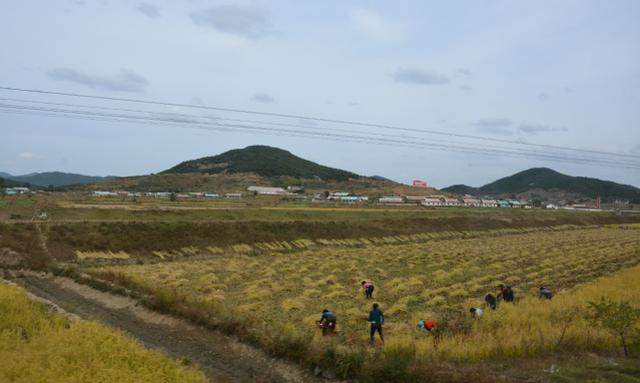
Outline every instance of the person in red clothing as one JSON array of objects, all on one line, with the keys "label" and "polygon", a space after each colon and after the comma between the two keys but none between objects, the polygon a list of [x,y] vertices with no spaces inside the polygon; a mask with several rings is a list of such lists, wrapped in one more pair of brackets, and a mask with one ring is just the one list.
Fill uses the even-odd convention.
[{"label": "person in red clothing", "polygon": [[361,284],[365,292],[365,297],[368,299],[372,299],[372,295],[374,290],[374,286],[373,282],[369,281],[362,281]]},{"label": "person in red clothing", "polygon": [[416,327],[418,331],[427,333],[431,333],[433,330],[437,328],[437,321],[431,319],[427,320],[421,319],[418,323]]}]

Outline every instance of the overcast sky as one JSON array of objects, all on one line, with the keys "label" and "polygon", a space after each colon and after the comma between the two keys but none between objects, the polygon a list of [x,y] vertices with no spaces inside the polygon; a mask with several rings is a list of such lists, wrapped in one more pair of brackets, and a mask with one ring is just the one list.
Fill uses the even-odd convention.
[{"label": "overcast sky", "polygon": [[[640,1],[539,1],[264,1],[238,2],[224,1],[2,0],[0,8],[0,86],[44,89],[112,97],[134,98],[351,120],[413,128],[640,155]],[[439,188],[460,182],[476,186],[533,166],[546,166],[573,175],[593,176],[640,186],[639,170],[446,152],[412,148],[241,133],[0,113],[0,170],[15,174],[56,170],[96,175],[133,175],[160,171],[182,161],[254,144],[265,144],[284,148],[304,158],[367,175],[381,175],[404,183],[419,178]],[[30,95],[0,91],[0,98],[35,98]],[[57,98],[57,102],[82,102]]]}]

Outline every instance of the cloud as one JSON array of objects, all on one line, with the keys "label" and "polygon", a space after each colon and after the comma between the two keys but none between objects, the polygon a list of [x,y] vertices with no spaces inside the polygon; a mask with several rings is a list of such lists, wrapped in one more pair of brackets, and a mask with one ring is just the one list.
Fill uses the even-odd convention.
[{"label": "cloud", "polygon": [[402,32],[400,26],[386,20],[379,14],[373,11],[364,9],[358,9],[351,12],[351,20],[358,30],[372,38],[383,41],[387,41],[396,40],[402,37]]},{"label": "cloud", "polygon": [[355,101],[352,101],[347,104],[347,105],[351,107],[357,107],[361,105],[360,103]]},{"label": "cloud", "polygon": [[394,81],[401,83],[408,83],[424,85],[441,85],[450,83],[450,79],[446,76],[435,72],[418,69],[398,68],[393,75]]},{"label": "cloud", "polygon": [[631,148],[629,151],[632,154],[640,154],[640,144],[638,144]]},{"label": "cloud", "polygon": [[549,125],[539,124],[522,124],[518,127],[518,131],[528,135],[535,135],[539,133],[556,132],[566,132],[569,130],[565,127],[553,127]]},{"label": "cloud", "polygon": [[230,5],[220,5],[192,12],[190,16],[195,25],[211,27],[219,32],[236,35],[253,39],[261,37],[269,33],[270,24],[268,19],[268,15],[266,10],[262,8],[228,4]]},{"label": "cloud", "polygon": [[459,86],[459,89],[463,91],[471,91],[472,89],[472,87],[466,84]]},{"label": "cloud", "polygon": [[478,131],[489,134],[509,136],[515,134],[512,128],[513,122],[506,118],[490,118],[488,119],[482,119],[475,122],[471,125],[474,125]]},{"label": "cloud", "polygon": [[538,100],[542,101],[546,101],[550,99],[550,94],[549,94],[545,92],[542,92],[537,95]]},{"label": "cloud", "polygon": [[472,75],[472,73],[469,69],[465,68],[458,68],[455,73],[458,75],[468,77]]},{"label": "cloud", "polygon": [[513,125],[513,123],[510,119],[504,118],[490,118],[486,119],[481,119],[474,122],[473,125],[474,125],[478,127],[508,127],[512,125]]},{"label": "cloud", "polygon": [[156,5],[148,3],[141,3],[137,5],[136,9],[148,17],[154,19],[160,17],[160,8]]},{"label": "cloud", "polygon": [[65,81],[84,85],[93,89],[100,89],[112,91],[133,92],[140,92],[144,91],[148,84],[148,80],[132,71],[122,69],[118,74],[110,76],[95,75],[91,75],[69,68],[56,68],[47,72],[48,76],[52,79],[59,81]]},{"label": "cloud", "polygon": [[276,102],[275,98],[270,95],[266,93],[257,93],[252,96],[251,100],[256,102],[265,103],[274,103]]},{"label": "cloud", "polygon": [[319,127],[318,123],[316,121],[303,118],[299,118],[297,123],[303,127],[310,128],[315,128]]},{"label": "cloud", "polygon": [[18,157],[21,159],[26,160],[37,160],[44,159],[44,157],[40,155],[34,153],[32,152],[27,151],[19,153]]}]

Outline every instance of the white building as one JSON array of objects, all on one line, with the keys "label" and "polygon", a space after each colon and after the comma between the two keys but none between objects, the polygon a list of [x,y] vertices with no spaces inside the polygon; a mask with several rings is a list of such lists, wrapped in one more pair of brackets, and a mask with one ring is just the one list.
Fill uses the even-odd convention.
[{"label": "white building", "polygon": [[100,197],[106,197],[117,196],[117,193],[110,191],[93,191],[92,194],[93,196]]},{"label": "white building", "polygon": [[422,200],[421,204],[424,206],[443,206],[444,202],[443,201],[440,197],[426,197]]},{"label": "white building", "polygon": [[209,199],[213,199],[221,197],[218,195],[220,194],[212,193],[204,193],[204,198]]},{"label": "white building", "polygon": [[461,204],[461,203],[458,199],[454,198],[445,197],[443,198],[444,206],[451,207],[460,206]]},{"label": "white building", "polygon": [[250,186],[246,189],[251,192],[254,192],[261,195],[288,195],[291,194],[284,189],[279,187],[270,187],[254,186]]},{"label": "white building", "polygon": [[242,197],[242,193],[226,193],[225,196],[225,198],[232,199],[241,199]]},{"label": "white building", "polygon": [[377,201],[381,204],[400,204],[404,203],[404,199],[400,196],[383,196]]},{"label": "white building", "polygon": [[482,206],[485,207],[495,208],[498,207],[498,204],[496,200],[492,199],[482,199],[481,202]]},{"label": "white building", "polygon": [[469,207],[479,207],[481,206],[481,202],[479,199],[471,197],[465,197],[464,196],[463,201],[464,206]]},{"label": "white building", "polygon": [[5,188],[4,190],[5,194],[10,195],[25,194],[30,193],[30,189],[26,187],[13,187],[11,188]]}]

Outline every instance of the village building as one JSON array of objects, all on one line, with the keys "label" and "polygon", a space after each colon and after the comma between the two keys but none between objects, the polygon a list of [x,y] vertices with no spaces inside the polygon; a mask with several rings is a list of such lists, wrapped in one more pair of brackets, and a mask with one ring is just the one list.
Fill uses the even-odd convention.
[{"label": "village building", "polygon": [[463,202],[464,206],[469,207],[480,207],[481,205],[481,200],[478,199],[473,197],[471,197],[467,196],[463,198]]},{"label": "village building", "polygon": [[445,197],[443,198],[444,206],[451,207],[460,206],[461,204],[461,203],[458,199],[454,198]]},{"label": "village building", "polygon": [[443,206],[444,203],[442,198],[438,197],[424,197],[424,198],[421,203],[424,206]]},{"label": "village building", "polygon": [[302,186],[290,185],[292,186],[287,186],[287,191],[294,193],[302,192],[304,189],[304,187]]},{"label": "village building", "polygon": [[110,191],[93,191],[92,194],[93,196],[98,197],[106,197],[117,196],[117,193]]},{"label": "village building", "polygon": [[482,199],[481,202],[482,207],[485,207],[494,208],[498,207],[498,203],[496,200],[492,199]]},{"label": "village building", "polygon": [[6,188],[5,190],[5,194],[9,195],[26,194],[31,192],[31,190],[29,188],[25,187],[14,187],[10,188]]},{"label": "village building", "polygon": [[404,198],[407,203],[411,203],[419,205],[420,204],[422,204],[422,201],[426,198],[423,196],[405,196]]},{"label": "village building", "polygon": [[414,187],[427,188],[427,182],[422,180],[414,180],[412,184],[413,186]]},{"label": "village building", "polygon": [[225,198],[232,199],[241,199],[242,197],[242,193],[226,193],[225,196]]},{"label": "village building", "polygon": [[381,204],[400,204],[404,203],[404,199],[400,196],[383,196],[377,201]]},{"label": "village building", "polygon": [[256,193],[262,195],[286,195],[291,194],[288,192],[284,189],[280,187],[273,187],[253,186],[249,186],[247,189],[248,191]]}]

